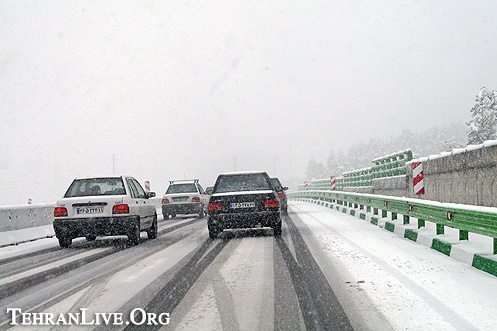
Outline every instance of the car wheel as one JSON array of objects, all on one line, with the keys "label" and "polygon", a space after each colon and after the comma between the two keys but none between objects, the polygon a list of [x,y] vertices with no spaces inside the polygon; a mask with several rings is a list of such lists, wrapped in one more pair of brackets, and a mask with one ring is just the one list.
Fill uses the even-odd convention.
[{"label": "car wheel", "polygon": [[168,220],[169,218],[169,214],[167,213],[163,213],[163,218],[164,220]]},{"label": "car wheel", "polygon": [[96,235],[88,235],[87,237],[86,235],[86,240],[88,241],[92,241],[96,240]]},{"label": "car wheel", "polygon": [[149,239],[156,239],[158,234],[157,221],[157,215],[154,215],[154,217],[151,228],[147,231],[147,235]]},{"label": "car wheel", "polygon": [[61,248],[68,248],[70,247],[72,243],[72,239],[71,238],[61,237],[62,238],[58,238],[59,244]]},{"label": "car wheel", "polygon": [[130,234],[128,236],[129,240],[134,244],[136,245],[140,243],[140,229],[139,224],[135,224],[131,230]]},{"label": "car wheel", "polygon": [[199,218],[201,218],[205,217],[205,214],[204,207],[202,204],[199,214]]},{"label": "car wheel", "polygon": [[171,213],[170,216],[171,214],[171,218],[175,218],[176,217],[176,213]]},{"label": "car wheel", "polygon": [[217,237],[222,230],[214,226],[210,226],[209,224],[208,228],[209,232],[209,237],[213,239],[217,238]]},{"label": "car wheel", "polygon": [[282,232],[282,225],[281,220],[277,225],[273,226],[273,231],[275,236],[281,236]]}]

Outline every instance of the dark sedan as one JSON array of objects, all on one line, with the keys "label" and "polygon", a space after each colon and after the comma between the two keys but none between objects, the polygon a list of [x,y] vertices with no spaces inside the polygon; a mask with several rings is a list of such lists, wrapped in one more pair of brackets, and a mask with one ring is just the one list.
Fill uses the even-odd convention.
[{"label": "dark sedan", "polygon": [[219,175],[214,186],[213,193],[210,198],[208,209],[208,221],[209,237],[214,238],[225,229],[251,228],[260,227],[271,227],[274,231],[274,235],[281,235],[282,228],[281,217],[281,211],[278,197],[266,172],[238,172]]},{"label": "dark sedan", "polygon": [[283,187],[281,183],[278,178],[271,178],[271,182],[275,191],[277,192],[278,198],[279,199],[282,211],[287,212],[288,206],[288,205],[287,199],[285,191],[288,190],[288,187]]}]

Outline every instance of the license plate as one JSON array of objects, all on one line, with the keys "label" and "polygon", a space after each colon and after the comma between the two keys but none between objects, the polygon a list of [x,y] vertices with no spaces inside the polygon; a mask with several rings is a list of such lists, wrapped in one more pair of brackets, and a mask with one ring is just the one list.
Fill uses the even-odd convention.
[{"label": "license plate", "polygon": [[187,201],[188,199],[188,197],[179,197],[171,199],[174,201],[172,202],[180,202]]},{"label": "license plate", "polygon": [[230,207],[231,209],[242,208],[251,208],[255,207],[255,202],[243,202],[239,203],[230,203]]},{"label": "license plate", "polygon": [[105,212],[103,207],[91,207],[89,208],[77,208],[76,211],[77,214],[96,214]]}]

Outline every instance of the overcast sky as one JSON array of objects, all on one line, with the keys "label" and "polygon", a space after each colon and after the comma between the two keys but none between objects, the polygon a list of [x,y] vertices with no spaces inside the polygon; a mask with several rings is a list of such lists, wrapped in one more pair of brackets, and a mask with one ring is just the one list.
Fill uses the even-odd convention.
[{"label": "overcast sky", "polygon": [[152,189],[162,196],[170,179],[199,178],[204,187],[212,185],[219,173],[236,170],[263,170],[284,180],[293,177],[303,177],[310,157],[324,161],[332,148],[346,148],[355,143],[397,134],[406,128],[420,133],[430,127],[468,121],[475,97],[481,87],[497,90],[497,1],[289,1],[206,1],[0,1],[0,205],[26,203],[29,197],[35,202],[53,202],[62,196],[74,177],[113,174],[113,154],[116,173],[133,174],[141,183],[150,179]]}]

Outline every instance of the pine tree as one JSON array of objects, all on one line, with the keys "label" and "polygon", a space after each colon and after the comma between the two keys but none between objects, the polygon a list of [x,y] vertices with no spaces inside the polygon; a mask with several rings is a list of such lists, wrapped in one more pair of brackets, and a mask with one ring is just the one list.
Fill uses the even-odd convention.
[{"label": "pine tree", "polygon": [[472,107],[471,112],[472,119],[467,124],[469,128],[468,133],[468,144],[480,144],[487,140],[497,139],[497,90],[489,91],[483,86],[476,97],[476,104]]},{"label": "pine tree", "polygon": [[311,179],[315,178],[316,179],[320,179],[328,177],[328,176],[326,168],[322,163],[317,161],[313,158],[311,158],[307,167],[306,172],[306,178]]}]

